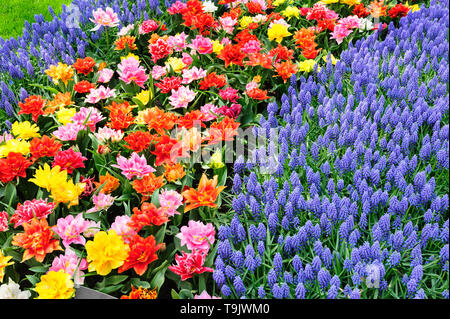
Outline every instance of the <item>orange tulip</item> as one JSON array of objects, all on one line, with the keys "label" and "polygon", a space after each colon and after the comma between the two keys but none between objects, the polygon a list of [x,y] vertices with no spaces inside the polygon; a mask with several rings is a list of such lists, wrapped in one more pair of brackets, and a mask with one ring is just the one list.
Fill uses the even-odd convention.
[{"label": "orange tulip", "polygon": [[149,290],[151,289],[141,288],[143,287],[135,288],[132,284],[131,286],[132,290],[129,295],[124,295],[120,298],[123,299],[156,299],[157,297],[157,293],[156,288]]},{"label": "orange tulip", "polygon": [[208,144],[216,144],[222,141],[233,141],[234,137],[239,134],[237,130],[240,124],[233,119],[226,115],[223,120],[217,123],[211,123],[209,131],[209,139]]},{"label": "orange tulip", "polygon": [[72,97],[70,92],[63,93],[59,92],[54,96],[54,99],[48,102],[47,106],[45,107],[44,112],[46,114],[53,114],[55,111],[60,109],[65,106],[69,106],[74,104],[74,101],[70,100],[72,99]]},{"label": "orange tulip", "polygon": [[180,163],[170,163],[166,164],[163,164],[164,168],[165,168],[164,177],[166,178],[167,182],[174,182],[184,177],[186,174],[183,167]]},{"label": "orange tulip", "polygon": [[191,188],[183,192],[182,194],[186,201],[187,206],[185,206],[184,213],[201,206],[216,207],[218,206],[214,202],[216,201],[219,194],[227,186],[221,186],[217,187],[218,179],[217,174],[213,179],[209,180],[204,173],[201,178],[197,189]]},{"label": "orange tulip", "polygon": [[166,211],[162,208],[157,208],[153,203],[143,202],[140,209],[137,207],[133,208],[133,214],[130,221],[128,222],[128,226],[132,228],[138,233],[144,226],[150,226],[152,225],[159,226],[169,221]]},{"label": "orange tulip", "polygon": [[149,264],[158,259],[157,251],[165,245],[162,243],[157,244],[153,235],[144,238],[136,234],[132,237],[129,245],[130,249],[129,255],[122,266],[118,269],[118,273],[121,273],[129,269],[133,268],[136,273],[141,277],[147,270]]},{"label": "orange tulip", "polygon": [[374,0],[369,4],[370,14],[375,18],[377,18],[382,17],[387,15],[386,12],[388,7],[384,5],[384,1],[383,0],[381,1]]},{"label": "orange tulip", "polygon": [[288,60],[289,61],[284,61],[275,65],[276,70],[278,74],[273,76],[281,76],[284,82],[286,82],[292,75],[293,74],[297,73],[298,69],[298,66],[294,63],[292,61]]},{"label": "orange tulip", "polygon": [[163,175],[160,176],[156,176],[152,173],[148,173],[150,174],[146,175],[141,179],[135,179],[132,184],[133,189],[137,192],[143,196],[142,201],[149,199],[154,192],[155,191],[160,188],[165,184]]},{"label": "orange tulip", "polygon": [[[120,180],[116,178],[108,173],[105,174],[107,175],[101,175],[99,178],[99,183],[95,182],[96,188],[100,189],[100,193],[109,194],[115,190],[120,186]],[[99,188],[103,185],[101,189]]]},{"label": "orange tulip", "polygon": [[133,36],[121,36],[123,37],[119,37],[115,42],[115,50],[123,50],[127,48],[131,50],[136,50],[137,48],[136,44],[135,43],[136,38]]},{"label": "orange tulip", "polygon": [[18,246],[24,248],[25,250],[22,261],[25,261],[34,257],[39,262],[43,262],[44,259],[47,253],[50,253],[56,250],[62,250],[58,239],[54,238],[55,233],[52,230],[45,219],[34,219],[29,223],[24,223],[23,226],[25,232],[14,235],[12,242],[12,245]]}]

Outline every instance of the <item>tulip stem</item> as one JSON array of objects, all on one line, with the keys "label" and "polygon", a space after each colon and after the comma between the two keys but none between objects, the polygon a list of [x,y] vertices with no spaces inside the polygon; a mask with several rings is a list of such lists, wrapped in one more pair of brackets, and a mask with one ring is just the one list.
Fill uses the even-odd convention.
[{"label": "tulip stem", "polygon": [[109,49],[109,38],[108,29],[106,26],[106,35],[107,49]]}]

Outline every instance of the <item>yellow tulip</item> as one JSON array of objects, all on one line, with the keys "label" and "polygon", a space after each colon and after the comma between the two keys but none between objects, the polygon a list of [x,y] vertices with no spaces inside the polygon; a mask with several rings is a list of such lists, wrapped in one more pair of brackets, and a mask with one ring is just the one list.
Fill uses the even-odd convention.
[{"label": "yellow tulip", "polygon": [[23,155],[28,155],[30,152],[30,143],[26,141],[15,139],[10,139],[12,140],[8,140],[5,144],[0,146],[0,158],[5,157],[7,157],[10,152],[13,152],[20,153]]},{"label": "yellow tulip", "polygon": [[43,167],[38,168],[35,173],[34,178],[28,180],[33,183],[42,188],[45,188],[48,192],[53,188],[59,187],[61,185],[65,186],[67,179],[67,170],[60,171],[60,166],[56,166],[51,168],[46,162]]},{"label": "yellow tulip", "polygon": [[38,297],[35,299],[68,299],[74,296],[75,291],[73,282],[70,275],[62,270],[57,271],[50,271],[46,274],[41,276],[41,282],[37,283],[34,289],[38,294]]},{"label": "yellow tulip", "polygon": [[33,124],[28,121],[21,122],[15,121],[12,125],[11,129],[13,134],[17,137],[24,140],[35,137],[40,137],[39,131],[39,127],[35,124],[33,122]]},{"label": "yellow tulip", "polygon": [[96,271],[99,275],[106,276],[114,269],[118,268],[124,264],[124,262],[128,256],[129,247],[117,233],[112,229],[107,232],[101,231],[95,235],[93,240],[87,242],[85,246],[87,253],[87,260],[89,264],[88,269],[90,271]]},{"label": "yellow tulip", "polygon": [[74,108],[63,108],[56,113],[57,119],[61,124],[65,125],[71,122],[71,118],[76,114],[76,109]]},{"label": "yellow tulip", "polygon": [[6,267],[14,264],[14,262],[10,262],[10,260],[13,258],[10,256],[4,256],[2,251],[0,249],[0,283],[2,283],[4,278],[5,273],[5,269]]},{"label": "yellow tulip", "polygon": [[273,26],[269,29],[268,30],[268,37],[270,40],[274,40],[280,44],[283,39],[283,38],[291,35],[291,34],[288,30],[288,26],[282,24],[276,23],[272,25]]}]

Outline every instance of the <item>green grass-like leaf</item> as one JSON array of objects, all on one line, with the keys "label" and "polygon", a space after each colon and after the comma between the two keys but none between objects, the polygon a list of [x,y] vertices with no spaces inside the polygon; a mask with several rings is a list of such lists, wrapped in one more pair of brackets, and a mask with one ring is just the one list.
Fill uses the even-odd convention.
[{"label": "green grass-like leaf", "polygon": [[6,0],[2,1],[0,13],[0,36],[5,39],[22,35],[23,30],[26,20],[32,23],[35,21],[34,16],[41,13],[46,20],[51,20],[52,17],[48,9],[50,5],[58,15],[61,12],[63,4],[69,5],[71,1],[69,0],[36,0],[32,1],[14,0]]}]

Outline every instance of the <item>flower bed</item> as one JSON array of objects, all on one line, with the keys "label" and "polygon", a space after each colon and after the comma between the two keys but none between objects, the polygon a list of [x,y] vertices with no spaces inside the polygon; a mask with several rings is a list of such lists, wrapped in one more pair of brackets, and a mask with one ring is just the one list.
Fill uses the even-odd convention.
[{"label": "flower bed", "polygon": [[[426,247],[428,240],[448,231],[448,183],[442,182],[448,174],[448,121],[447,60],[448,44],[435,27],[415,39],[422,44],[408,51],[406,30],[416,21],[445,16],[439,6],[428,9],[406,4],[328,0],[302,7],[294,1],[208,1],[166,2],[164,7],[155,1],[123,1],[73,2],[78,6],[80,29],[68,27],[69,9],[53,20],[26,26],[23,38],[1,42],[2,106],[12,118],[4,123],[7,130],[0,138],[0,245],[0,280],[9,279],[0,290],[21,292],[21,296],[43,298],[70,298],[79,284],[121,298],[161,298],[251,297],[313,297],[358,295],[356,276],[368,265],[381,268],[387,246],[402,252],[389,236],[390,214],[396,217],[392,227],[409,227],[395,233],[396,240],[415,233]],[[271,128],[280,128],[280,164],[265,167],[276,177],[268,178],[261,172],[264,163],[246,164],[233,158],[239,153],[233,143],[248,134],[247,127],[260,135]],[[448,283],[448,247],[436,242],[430,249],[435,260],[425,267]],[[315,239],[313,256],[296,246],[287,243],[291,230]],[[294,270],[303,273],[303,263],[310,265],[307,280],[286,270],[293,252],[297,252]],[[383,259],[363,255],[364,263],[356,263],[356,251],[368,248],[383,254]],[[340,272],[343,262],[351,275],[331,281],[333,257]],[[338,294],[338,279],[346,283],[355,278],[344,294]],[[284,283],[271,282],[285,269]],[[377,293],[385,297],[395,297],[384,287]],[[414,171],[415,177],[404,176],[404,165]],[[440,287],[419,293],[435,296]],[[228,176],[232,165],[236,174],[234,179]],[[423,214],[427,227],[416,219]],[[255,242],[262,235],[267,245]],[[441,274],[438,258],[447,272]],[[411,223],[401,220],[413,214]],[[291,284],[296,294],[287,293]]]},{"label": "flower bed", "polygon": [[438,5],[403,18],[398,29],[390,29],[385,41],[378,41],[374,34],[343,53],[334,68],[330,64],[315,75],[296,83],[295,79],[280,103],[269,103],[267,118],[262,117],[255,136],[270,136],[269,143],[255,152],[255,164],[239,160],[234,164],[233,207],[235,214],[231,222],[219,228],[218,256],[215,261],[214,278],[224,296],[235,298],[435,298],[448,297],[448,177],[449,172],[448,81],[448,51],[447,32],[441,25],[448,25],[448,12],[443,12]]},{"label": "flower bed", "polygon": [[74,63],[77,58],[84,58],[87,50],[92,52],[92,43],[104,41],[102,34],[104,30],[103,26],[95,32],[90,32],[92,12],[100,6],[110,6],[118,15],[120,21],[118,25],[133,23],[137,20],[147,18],[149,14],[155,14],[160,8],[159,1],[149,0],[140,0],[135,3],[124,0],[108,0],[104,1],[96,0],[90,1],[74,0],[69,7],[63,5],[62,12],[58,17],[49,6],[49,10],[54,19],[46,21],[42,15],[36,15],[33,23],[26,21],[22,36],[5,40],[0,37],[0,78],[1,82],[0,103],[1,128],[5,129],[4,122],[5,115],[12,116],[17,113],[16,108],[18,102],[23,100],[27,94],[27,90],[36,90],[36,88],[29,88],[28,83],[33,81],[43,84],[49,83],[44,73],[50,66],[59,62],[70,64]]}]

